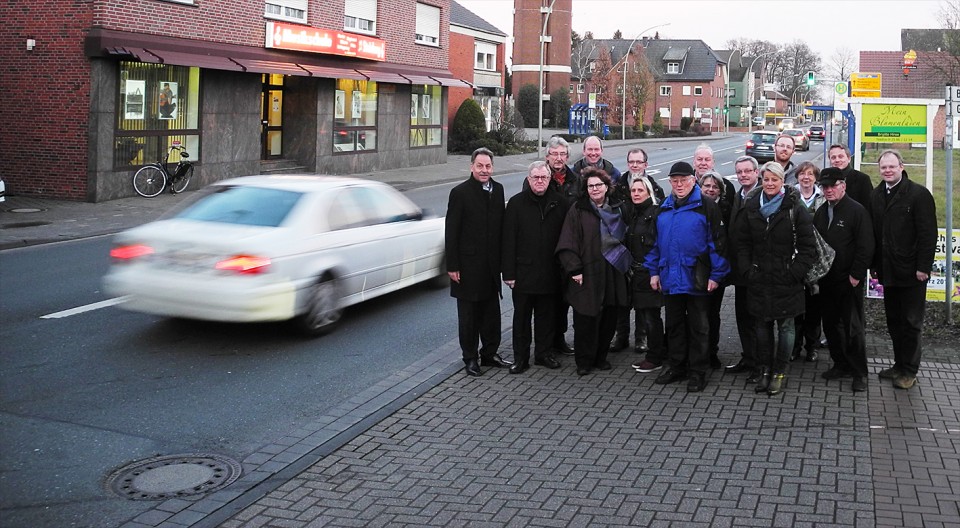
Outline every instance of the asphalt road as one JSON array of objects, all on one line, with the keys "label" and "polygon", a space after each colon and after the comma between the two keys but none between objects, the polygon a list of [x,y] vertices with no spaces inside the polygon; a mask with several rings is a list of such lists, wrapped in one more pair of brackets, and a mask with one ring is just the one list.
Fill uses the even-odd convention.
[{"label": "asphalt road", "polygon": [[[237,325],[171,320],[117,309],[100,290],[100,279],[108,266],[109,237],[0,251],[0,345],[3,349],[0,375],[0,514],[4,526],[115,526],[152,507],[153,503],[121,499],[105,489],[103,479],[115,468],[151,456],[184,453],[209,453],[240,460],[316,415],[344,401],[456,337],[456,314],[447,291],[418,286],[350,308],[341,326],[333,334],[314,340],[301,339],[284,324]],[[667,189],[666,173],[675,161],[690,159],[695,143],[647,144],[651,173]],[[419,188],[406,193],[418,204],[439,215],[445,214],[446,198],[453,183]],[[733,174],[732,161],[743,152],[744,137],[713,141],[717,169],[724,175]],[[525,167],[517,165],[515,173],[498,176],[509,197],[519,191]],[[619,167],[625,167],[627,147],[609,148],[605,155]],[[794,160],[808,159],[818,152],[798,153]]]}]

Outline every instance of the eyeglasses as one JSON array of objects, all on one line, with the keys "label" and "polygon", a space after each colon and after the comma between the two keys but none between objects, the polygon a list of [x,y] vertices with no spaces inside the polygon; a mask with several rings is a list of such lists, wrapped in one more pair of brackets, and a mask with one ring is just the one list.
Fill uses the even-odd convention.
[{"label": "eyeglasses", "polygon": [[637,164],[644,164],[648,163],[644,160],[629,160],[626,162],[630,165]]},{"label": "eyeglasses", "polygon": [[570,155],[566,152],[549,152],[548,151],[547,156],[558,157],[567,157]]},{"label": "eyeglasses", "polygon": [[548,176],[529,176],[528,178],[532,180],[539,181],[549,180],[551,178]]},{"label": "eyeglasses", "polygon": [[607,185],[604,183],[597,183],[593,184],[588,184],[587,187],[589,189],[599,189],[604,187]]}]

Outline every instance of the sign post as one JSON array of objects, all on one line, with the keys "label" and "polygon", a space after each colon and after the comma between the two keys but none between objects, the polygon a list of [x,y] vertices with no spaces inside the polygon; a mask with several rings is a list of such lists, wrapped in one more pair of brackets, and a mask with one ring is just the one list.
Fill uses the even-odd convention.
[{"label": "sign post", "polygon": [[952,308],[953,274],[952,223],[953,213],[952,209],[953,201],[952,169],[953,165],[953,144],[956,139],[953,135],[956,133],[954,120],[960,113],[957,108],[960,104],[960,87],[946,85],[946,129],[945,160],[946,164],[945,173],[945,217],[946,221],[945,238],[945,311],[947,324],[952,324]]}]

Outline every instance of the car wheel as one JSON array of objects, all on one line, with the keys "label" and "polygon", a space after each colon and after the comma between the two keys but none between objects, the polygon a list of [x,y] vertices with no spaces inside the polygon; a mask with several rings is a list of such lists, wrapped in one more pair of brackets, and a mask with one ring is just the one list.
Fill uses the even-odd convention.
[{"label": "car wheel", "polygon": [[300,331],[306,335],[312,337],[323,335],[333,330],[340,321],[343,313],[337,280],[329,276],[326,276],[311,286],[308,291],[306,304],[307,310],[296,318],[295,322]]}]

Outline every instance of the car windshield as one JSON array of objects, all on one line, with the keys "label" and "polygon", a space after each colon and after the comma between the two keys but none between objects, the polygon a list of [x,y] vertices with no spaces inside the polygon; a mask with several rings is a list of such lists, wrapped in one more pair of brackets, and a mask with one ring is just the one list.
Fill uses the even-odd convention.
[{"label": "car windshield", "polygon": [[176,214],[174,218],[188,219],[202,221],[256,226],[275,227],[281,224],[301,197],[302,193],[284,190],[247,186],[222,186]]},{"label": "car windshield", "polygon": [[752,141],[760,143],[775,143],[776,134],[754,133],[752,136]]}]

